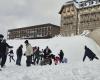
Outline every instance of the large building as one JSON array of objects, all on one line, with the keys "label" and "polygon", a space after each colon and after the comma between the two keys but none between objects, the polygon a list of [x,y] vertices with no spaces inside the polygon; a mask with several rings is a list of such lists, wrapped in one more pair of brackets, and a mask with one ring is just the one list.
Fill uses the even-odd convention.
[{"label": "large building", "polygon": [[61,9],[59,13],[60,15],[61,13],[61,25],[60,34],[64,36],[69,36],[74,35],[81,34],[85,31],[87,30],[92,31],[92,30],[100,28],[100,0],[86,0],[88,1],[84,1],[76,3],[73,1],[69,1],[64,4]]},{"label": "large building", "polygon": [[20,39],[18,38],[23,39],[34,39],[45,38],[49,38],[53,37],[57,35],[59,35],[60,31],[60,27],[59,26],[48,23],[49,24],[44,24],[32,26],[26,27],[21,28],[13,29],[8,30],[8,37],[6,38],[11,39],[17,39],[15,38]]}]

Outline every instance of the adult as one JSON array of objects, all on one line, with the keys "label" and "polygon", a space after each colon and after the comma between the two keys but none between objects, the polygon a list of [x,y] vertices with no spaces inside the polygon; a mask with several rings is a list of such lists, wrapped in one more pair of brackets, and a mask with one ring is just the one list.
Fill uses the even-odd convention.
[{"label": "adult", "polygon": [[43,54],[44,52],[44,57],[43,62],[42,60],[40,64],[43,65],[49,64],[50,66],[52,63],[52,59],[50,53],[52,52],[50,48],[48,46],[44,49]]},{"label": "adult", "polygon": [[44,52],[44,58],[48,57],[48,55],[49,57],[51,52],[52,52],[50,48],[48,46],[44,49],[43,54]]},{"label": "adult", "polygon": [[1,67],[3,68],[6,62],[7,58],[8,50],[9,48],[13,48],[13,46],[10,46],[6,41],[6,39],[4,39],[1,43],[1,50],[2,56]]},{"label": "adult", "polygon": [[99,58],[95,55],[97,54],[94,54],[86,45],[85,47],[85,53],[83,59],[83,63],[85,61],[86,55],[90,60],[91,62],[94,58],[98,60]]},{"label": "adult", "polygon": [[16,52],[17,56],[16,65],[22,66],[21,65],[21,61],[23,52],[22,47],[23,49],[23,45],[20,45]]},{"label": "adult", "polygon": [[[1,53],[2,49],[2,41],[4,36],[1,34],[0,35],[0,64],[1,66],[2,56],[2,51]],[[1,72],[1,68],[0,70]]]},{"label": "adult", "polygon": [[0,60],[2,56],[1,50],[2,52],[2,41],[4,36],[1,34],[0,35]]},{"label": "adult", "polygon": [[32,60],[33,49],[29,42],[28,41],[27,39],[25,42],[26,46],[26,50],[25,54],[27,59],[26,62],[26,66],[31,66]]},{"label": "adult", "polygon": [[41,50],[40,52],[39,47],[37,47],[37,49],[34,55],[35,55],[34,64],[37,63],[38,65],[40,58],[40,54]]},{"label": "adult", "polygon": [[61,64],[64,56],[64,53],[61,49],[59,54],[58,54],[60,58],[60,62]]}]

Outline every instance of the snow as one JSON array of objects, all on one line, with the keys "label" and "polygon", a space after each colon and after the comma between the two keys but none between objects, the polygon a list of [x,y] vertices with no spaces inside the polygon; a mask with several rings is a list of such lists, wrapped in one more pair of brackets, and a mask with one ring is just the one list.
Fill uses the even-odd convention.
[{"label": "snow", "polygon": [[[100,59],[100,48],[92,39],[82,36],[76,36],[72,37],[55,37],[51,39],[43,39],[29,40],[30,44],[33,46],[38,46],[41,48],[39,49],[44,49],[47,45],[52,51],[52,53],[57,55],[58,54],[60,49],[64,50],[65,56],[68,60],[68,61],[67,65],[66,63],[55,65],[53,65],[55,64],[42,66],[38,65],[33,65],[30,67],[26,67],[25,61],[27,57],[23,56],[22,61],[22,66],[17,66],[16,67],[15,62],[11,61],[13,62],[9,63],[9,57],[7,60],[6,66],[0,73],[0,80],[100,80],[100,75],[99,77],[100,71],[100,60],[89,61],[89,60],[90,59],[86,58],[85,62],[82,62],[83,57],[84,53],[84,45],[87,45]],[[23,51],[25,51],[25,47],[24,41],[26,40],[8,40],[7,42],[11,45],[15,46],[14,47],[13,49],[15,54],[16,55],[16,49],[20,46],[18,45],[23,44],[24,46]],[[16,56],[14,58],[16,59]]]}]

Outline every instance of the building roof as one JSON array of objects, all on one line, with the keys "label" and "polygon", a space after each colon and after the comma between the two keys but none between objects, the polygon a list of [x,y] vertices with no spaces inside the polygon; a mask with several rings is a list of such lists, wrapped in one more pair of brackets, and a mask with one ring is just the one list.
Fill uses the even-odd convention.
[{"label": "building roof", "polygon": [[8,32],[11,31],[22,29],[29,29],[35,27],[33,28],[40,27],[46,27],[44,26],[48,27],[49,26],[56,27],[60,28],[60,26],[49,23],[45,24],[43,24],[31,26],[19,28],[13,29],[9,29]]},{"label": "building roof", "polygon": [[82,7],[78,8],[79,10],[82,9],[91,8],[96,6],[100,6],[100,4],[95,4],[97,5],[93,5]]},{"label": "building roof", "polygon": [[81,5],[80,7],[81,4],[88,3],[92,1],[97,1],[95,0],[84,0],[86,1],[82,1],[75,4],[78,4],[79,7],[77,7],[74,3],[76,2],[72,1],[69,1],[67,2],[62,6],[60,12],[59,10],[59,14],[61,14],[64,8],[65,7],[72,4],[77,8],[75,9],[83,9],[93,7],[99,5],[100,5],[100,2],[94,4],[88,5],[82,7]]},{"label": "building roof", "polygon": [[64,7],[71,5],[75,4],[74,3],[74,1],[69,1],[65,3],[61,8],[59,12],[60,15],[62,11],[63,11]]}]

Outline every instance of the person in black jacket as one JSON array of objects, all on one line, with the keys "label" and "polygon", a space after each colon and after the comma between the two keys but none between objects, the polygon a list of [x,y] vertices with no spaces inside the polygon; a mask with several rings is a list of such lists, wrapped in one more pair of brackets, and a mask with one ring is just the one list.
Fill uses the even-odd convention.
[{"label": "person in black jacket", "polygon": [[23,45],[20,45],[16,52],[17,56],[16,65],[22,66],[21,65],[21,60],[23,52],[22,47],[23,49]]},{"label": "person in black jacket", "polygon": [[60,64],[62,62],[64,55],[64,53],[61,49],[59,54],[58,54],[60,58]]},{"label": "person in black jacket", "polygon": [[5,39],[1,42],[1,48],[0,53],[1,51],[2,55],[1,67],[5,67],[4,66],[6,62],[8,50],[8,48],[13,48],[13,46],[8,45],[8,44]]},{"label": "person in black jacket", "polygon": [[43,54],[44,52],[44,58],[49,57],[51,52],[52,52],[50,48],[48,46],[44,49]]},{"label": "person in black jacket", "polygon": [[2,49],[2,41],[4,36],[1,34],[0,35],[0,60],[2,56],[2,51],[1,53]]},{"label": "person in black jacket", "polygon": [[[0,64],[1,66],[2,56],[2,52],[1,54],[2,46],[2,41],[4,36],[1,34],[0,35]],[[1,71],[2,71],[1,67],[0,70]]]},{"label": "person in black jacket", "polygon": [[90,60],[91,62],[94,58],[98,60],[99,58],[95,55],[97,54],[94,54],[86,45],[85,47],[85,53],[83,59],[83,63],[85,61],[86,55]]}]

